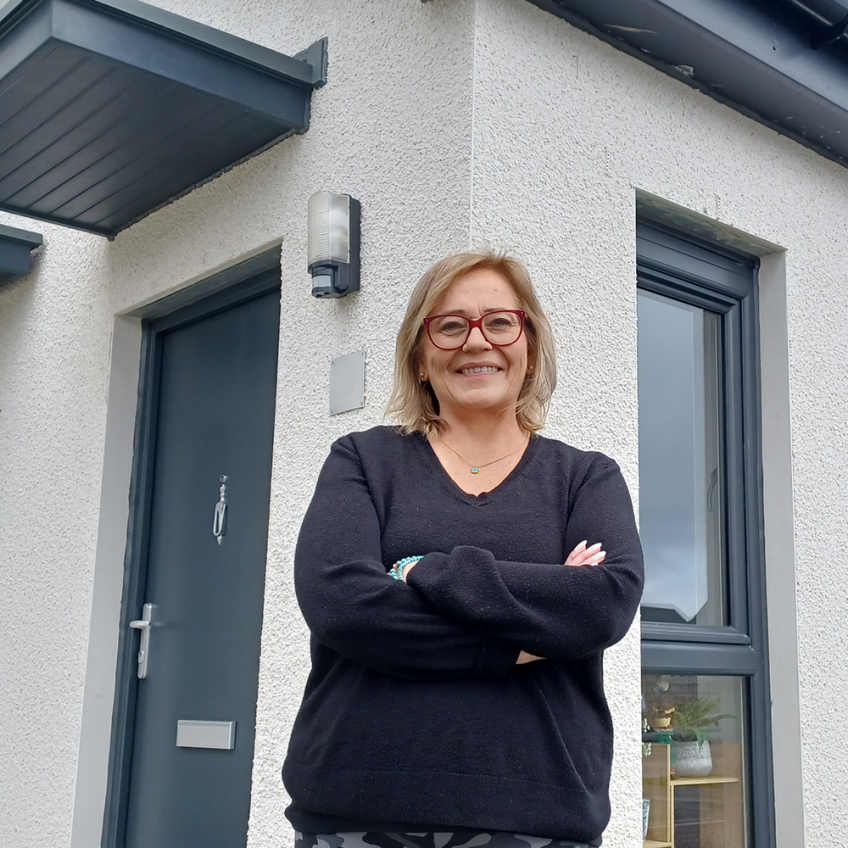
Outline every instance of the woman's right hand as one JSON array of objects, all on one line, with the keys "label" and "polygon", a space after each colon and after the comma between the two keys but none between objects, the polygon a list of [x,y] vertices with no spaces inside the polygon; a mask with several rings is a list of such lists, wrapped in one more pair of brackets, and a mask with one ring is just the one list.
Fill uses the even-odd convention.
[{"label": "woman's right hand", "polygon": [[601,543],[597,543],[587,548],[587,541],[583,540],[571,553],[566,560],[565,565],[569,566],[598,565],[602,563],[606,556],[606,552],[601,550]]}]

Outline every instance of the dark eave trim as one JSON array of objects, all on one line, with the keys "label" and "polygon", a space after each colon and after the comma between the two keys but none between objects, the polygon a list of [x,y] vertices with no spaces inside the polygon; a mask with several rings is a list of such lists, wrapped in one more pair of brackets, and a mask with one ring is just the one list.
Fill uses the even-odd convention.
[{"label": "dark eave trim", "polygon": [[[188,42],[233,58],[304,86],[319,87],[326,82],[326,53],[321,57],[317,52],[308,57],[304,54],[292,57],[143,2],[139,0],[84,0],[83,5],[173,36],[178,36]],[[12,0],[0,9],[0,34],[39,4],[40,0]]]},{"label": "dark eave trim", "polygon": [[[309,93],[326,82],[326,38],[301,53],[301,58],[290,57],[168,13],[182,25],[176,32],[150,20],[116,11],[115,4],[87,0],[17,0],[7,19],[0,18],[0,51],[4,48],[11,54],[6,62],[0,53],[0,67],[4,72],[18,57],[11,53],[13,44],[21,44],[20,50],[33,50],[36,45],[49,39],[168,81],[247,108],[271,119],[304,130],[309,120],[303,97],[280,97],[280,85],[285,84],[293,91]],[[134,0],[120,0],[121,4],[146,9],[155,8]],[[239,52],[230,55],[221,47],[231,42]],[[213,40],[212,46],[203,42],[199,36],[208,33]],[[264,65],[258,59],[270,57],[271,63]],[[306,56],[317,64],[308,64]]]},{"label": "dark eave trim", "polygon": [[844,37],[815,49],[827,29],[820,18],[791,0],[627,0],[529,0],[535,5],[564,19],[579,28],[842,165],[848,165],[848,43]]},{"label": "dark eave trim", "polygon": [[43,236],[38,233],[0,225],[0,288],[15,279],[28,273],[31,268],[31,253],[43,243]]}]

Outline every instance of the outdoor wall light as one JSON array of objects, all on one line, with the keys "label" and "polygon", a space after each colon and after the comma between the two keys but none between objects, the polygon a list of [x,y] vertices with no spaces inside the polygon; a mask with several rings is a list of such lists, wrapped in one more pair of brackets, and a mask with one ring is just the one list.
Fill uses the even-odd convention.
[{"label": "outdoor wall light", "polygon": [[338,298],[359,290],[360,286],[360,202],[348,195],[319,191],[310,197],[308,203],[308,266],[313,282],[312,295],[318,298]]}]

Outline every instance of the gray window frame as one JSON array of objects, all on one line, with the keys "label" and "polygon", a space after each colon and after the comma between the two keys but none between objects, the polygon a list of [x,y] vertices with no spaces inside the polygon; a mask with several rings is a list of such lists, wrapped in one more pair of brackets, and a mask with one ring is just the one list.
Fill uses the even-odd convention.
[{"label": "gray window frame", "polygon": [[645,220],[637,223],[637,286],[642,289],[722,314],[722,362],[724,389],[725,484],[728,625],[712,626],[642,622],[642,669],[664,673],[739,676],[747,680],[748,761],[746,794],[749,811],[749,847],[770,848],[775,844],[774,806],[770,700],[768,672],[761,445],[757,260]]}]

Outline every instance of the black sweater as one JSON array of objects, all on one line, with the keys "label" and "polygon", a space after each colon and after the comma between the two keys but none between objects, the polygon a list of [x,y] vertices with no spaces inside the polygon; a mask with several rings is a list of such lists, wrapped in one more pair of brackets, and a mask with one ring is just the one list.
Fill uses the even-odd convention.
[{"label": "black sweater", "polygon": [[[442,467],[425,438],[381,426],[337,440],[325,464],[301,529],[295,560],[296,595],[312,635],[312,667],[282,773],[293,802],[287,813],[296,829],[316,832],[353,831],[498,830],[596,843],[608,821],[612,726],[603,688],[603,650],[625,636],[638,607],[643,580],[642,555],[628,491],[616,462],[601,454],[584,451],[535,435],[514,471],[493,491],[475,497],[460,490]],[[608,556],[602,566],[564,567],[565,556],[583,540],[602,542]],[[411,555],[426,555],[409,573],[407,585],[386,574],[393,562]],[[516,666],[520,649],[547,659]]]}]

